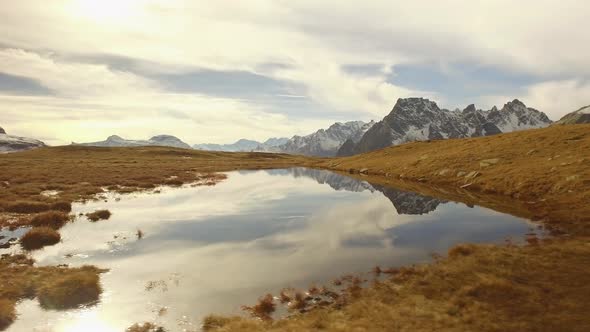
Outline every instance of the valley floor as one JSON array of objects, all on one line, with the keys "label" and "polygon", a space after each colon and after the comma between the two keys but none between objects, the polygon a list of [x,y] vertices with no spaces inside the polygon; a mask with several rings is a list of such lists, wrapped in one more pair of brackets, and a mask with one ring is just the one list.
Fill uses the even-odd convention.
[{"label": "valley floor", "polygon": [[[0,226],[15,227],[31,224],[33,217],[40,212],[66,206],[74,200],[91,199],[105,189],[122,192],[131,192],[163,185],[177,186],[186,183],[214,184],[222,178],[214,172],[244,169],[279,168],[301,166],[327,169],[369,179],[376,183],[386,184],[468,204],[477,204],[537,221],[556,236],[548,240],[531,239],[526,247],[506,246],[461,245],[451,250],[448,258],[440,258],[430,265],[402,268],[389,278],[363,289],[352,289],[345,304],[331,305],[275,322],[265,322],[253,319],[211,316],[206,321],[206,329],[225,331],[272,330],[392,331],[428,331],[437,330],[460,331],[553,331],[557,330],[590,331],[590,313],[586,305],[590,296],[590,204],[590,125],[570,125],[479,138],[411,143],[347,158],[318,159],[278,154],[250,153],[218,153],[154,147],[132,148],[57,147],[0,156]],[[38,275],[29,263],[19,266],[7,263],[0,286],[0,329],[14,319],[14,303],[22,297],[40,296],[40,292],[11,292],[9,287],[23,283],[10,278],[9,266],[17,277]],[[102,271],[88,268],[87,272],[97,275]],[[59,205],[49,192],[57,192]],[[60,268],[59,273],[70,269]],[[27,273],[15,273],[24,269]]]}]

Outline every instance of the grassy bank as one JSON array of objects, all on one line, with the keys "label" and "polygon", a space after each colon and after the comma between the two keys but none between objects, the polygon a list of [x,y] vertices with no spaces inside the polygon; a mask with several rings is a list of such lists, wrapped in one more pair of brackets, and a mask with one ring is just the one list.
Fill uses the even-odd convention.
[{"label": "grassy bank", "polygon": [[[48,148],[0,156],[0,226],[15,227],[34,224],[56,228],[64,221],[73,201],[93,198],[105,189],[121,192],[134,192],[162,185],[176,186],[187,183],[213,184],[224,179],[215,172],[243,169],[262,169],[301,166],[327,169],[374,182],[468,204],[476,204],[535,220],[551,229],[558,237],[550,241],[531,240],[529,246],[460,246],[449,257],[428,265],[402,269],[390,278],[347,295],[346,300],[275,322],[263,322],[253,319],[212,316],[205,321],[208,328],[226,331],[259,330],[297,330],[323,329],[337,331],[368,331],[381,330],[422,331],[441,330],[456,331],[475,330],[496,331],[517,330],[521,331],[586,330],[590,327],[586,304],[590,294],[590,201],[590,125],[560,126],[480,138],[411,143],[347,158],[318,159],[277,154],[249,153],[215,153],[166,148],[110,148],[70,147]],[[35,273],[24,273],[6,268],[0,288],[0,322],[9,321],[14,314],[14,302],[22,295],[12,296],[6,279],[34,285]],[[49,280],[62,274],[63,268],[43,268],[44,278]],[[88,270],[98,276],[97,269]],[[30,264],[25,269],[36,269]]]}]

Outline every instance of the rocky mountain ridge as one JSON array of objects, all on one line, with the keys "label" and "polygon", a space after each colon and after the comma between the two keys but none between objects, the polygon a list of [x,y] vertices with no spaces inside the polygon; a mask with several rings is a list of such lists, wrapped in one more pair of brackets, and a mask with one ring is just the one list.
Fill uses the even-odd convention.
[{"label": "rocky mountain ridge", "polygon": [[569,113],[564,116],[558,121],[554,124],[575,124],[590,123],[590,105],[583,107],[573,112]]},{"label": "rocky mountain ridge", "polygon": [[307,136],[295,136],[286,143],[279,146],[280,151],[287,153],[326,157],[331,156],[335,156],[339,148],[347,141],[358,142],[361,138],[375,123],[372,121],[367,123],[362,121],[350,121],[345,123],[337,122],[326,129],[321,129]]},{"label": "rocky mountain ridge", "polygon": [[422,98],[400,98],[390,113],[369,129],[357,143],[346,142],[339,150],[337,155],[345,156],[367,152],[408,142],[417,141],[484,136],[519,130],[545,127],[553,123],[545,114],[527,106],[517,99],[507,103],[499,110],[495,107],[487,111],[476,109],[475,105],[469,105],[463,110],[450,111],[445,109],[440,109],[435,102]]}]

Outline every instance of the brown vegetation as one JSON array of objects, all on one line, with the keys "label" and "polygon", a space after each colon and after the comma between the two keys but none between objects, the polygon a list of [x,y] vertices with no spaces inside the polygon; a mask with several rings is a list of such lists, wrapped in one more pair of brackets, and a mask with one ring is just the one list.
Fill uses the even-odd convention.
[{"label": "brown vegetation", "polygon": [[[20,299],[39,297],[41,303],[48,307],[56,309],[73,307],[92,303],[98,300],[98,295],[96,291],[100,292],[98,276],[103,271],[94,267],[86,266],[79,268],[55,267],[37,267],[33,265],[34,261],[26,255],[3,255],[0,259],[0,331],[8,326],[15,318],[14,306]],[[66,289],[71,288],[75,290]],[[88,290],[81,289],[88,288]]]},{"label": "brown vegetation", "polygon": [[7,299],[0,299],[0,330],[4,330],[6,328],[16,319],[15,306],[14,302],[11,301]]},{"label": "brown vegetation", "polygon": [[257,304],[253,306],[243,306],[242,309],[250,313],[254,317],[264,320],[272,320],[271,314],[275,312],[276,306],[272,294],[267,294],[259,299]]},{"label": "brown vegetation", "polygon": [[[389,331],[394,330],[430,331],[434,330],[529,331],[567,330],[572,331],[590,331],[589,318],[586,303],[590,295],[590,238],[590,125],[576,125],[524,131],[488,137],[410,143],[353,157],[317,159],[279,154],[202,152],[159,147],[131,148],[57,147],[0,156],[0,180],[9,183],[0,193],[0,226],[26,225],[32,218],[28,215],[53,210],[54,199],[40,194],[44,190],[59,190],[59,200],[68,203],[81,199],[91,199],[105,188],[123,193],[143,190],[161,185],[200,184],[210,186],[223,178],[210,172],[300,166],[329,169],[383,185],[389,185],[445,199],[480,205],[540,222],[551,229],[554,235],[568,234],[551,241],[531,239],[526,247],[461,245],[451,250],[447,259],[436,259],[433,264],[409,268],[378,269],[390,278],[362,289],[363,280],[352,277],[340,278],[335,282],[345,287],[346,294],[326,306],[309,307],[316,301],[301,292],[288,294],[291,305],[307,313],[274,322],[231,317],[210,316],[204,320],[204,328],[228,331],[271,330]],[[268,311],[275,302],[264,299],[258,304],[262,312]],[[1,278],[0,297],[15,303],[16,298],[2,296],[8,288]],[[28,286],[33,276],[20,276]],[[29,295],[36,287],[23,287]]]},{"label": "brown vegetation", "polygon": [[135,324],[132,326],[126,329],[126,332],[163,332],[167,331],[165,329],[154,324],[147,322],[149,323],[139,324]]},{"label": "brown vegetation", "polygon": [[26,233],[20,239],[20,243],[24,250],[35,250],[43,248],[43,247],[56,244],[60,242],[61,238],[60,234],[55,230],[49,227],[34,227]]},{"label": "brown vegetation", "polygon": [[590,295],[590,247],[588,239],[573,240],[546,240],[543,245],[519,247],[511,245],[502,246],[476,245],[450,250],[460,255],[453,255],[429,265],[401,268],[397,274],[383,281],[376,281],[373,286],[359,290],[358,296],[349,298],[343,307],[330,306],[323,307],[273,322],[266,322],[234,317],[225,318],[217,317],[215,326],[217,331],[305,331],[322,329],[328,331],[566,331],[589,331],[590,319],[586,302]]},{"label": "brown vegetation", "polygon": [[[213,173],[241,169],[262,169],[290,167],[305,164],[309,158],[279,154],[257,153],[234,153],[212,152],[162,147],[106,148],[75,146],[44,148],[11,154],[0,154],[0,182],[5,183],[5,187],[0,190],[0,227],[6,226],[15,227],[28,225],[31,218],[27,215],[53,210],[70,212],[72,201],[93,199],[105,189],[121,193],[128,193],[146,190],[151,190],[160,185],[178,186],[183,184],[206,185],[213,185],[224,179],[226,175]],[[58,196],[48,197],[41,193],[47,190],[59,190]],[[20,215],[7,215],[13,212]]]},{"label": "brown vegetation", "polygon": [[64,212],[58,211],[47,211],[36,215],[31,219],[30,224],[35,227],[42,227],[40,226],[49,227],[55,229],[61,228],[70,218],[68,214]]},{"label": "brown vegetation", "polygon": [[86,216],[90,221],[95,222],[99,221],[100,220],[108,220],[111,216],[112,215],[110,211],[108,210],[98,210],[91,213],[87,213]]},{"label": "brown vegetation", "polygon": [[89,304],[97,301],[102,290],[100,286],[98,274],[89,273],[80,273],[78,274],[71,274],[53,278],[49,281],[45,282],[43,286],[38,289],[37,295],[42,306],[47,309],[67,309],[74,308],[82,304]]}]

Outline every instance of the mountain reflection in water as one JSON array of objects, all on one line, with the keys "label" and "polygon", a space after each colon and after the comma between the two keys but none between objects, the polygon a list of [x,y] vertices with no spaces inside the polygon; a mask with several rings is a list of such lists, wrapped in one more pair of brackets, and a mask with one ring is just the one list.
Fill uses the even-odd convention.
[{"label": "mountain reflection in water", "polygon": [[[143,193],[127,195],[107,194],[108,202],[102,200],[74,204],[73,213],[77,215],[108,208],[113,214],[110,220],[92,223],[81,217],[61,229],[62,243],[32,253],[39,265],[67,264],[71,266],[94,265],[111,270],[100,277],[104,292],[97,306],[63,312],[42,310],[35,299],[23,301],[17,308],[19,319],[7,330],[52,332],[89,331],[99,326],[101,331],[122,331],[135,322],[154,321],[171,332],[199,330],[200,319],[208,313],[241,314],[240,305],[254,303],[259,296],[268,293],[276,294],[284,287],[304,288],[314,284],[324,284],[344,274],[366,272],[378,265],[384,267],[429,262],[431,253],[445,253],[450,246],[463,242],[502,242],[506,237],[523,238],[531,226],[524,220],[479,207],[470,208],[464,205],[372,184],[325,171],[296,168],[279,170],[229,172],[227,180],[210,187],[159,188],[161,193]],[[144,233],[141,239],[136,236],[138,228]]]}]

